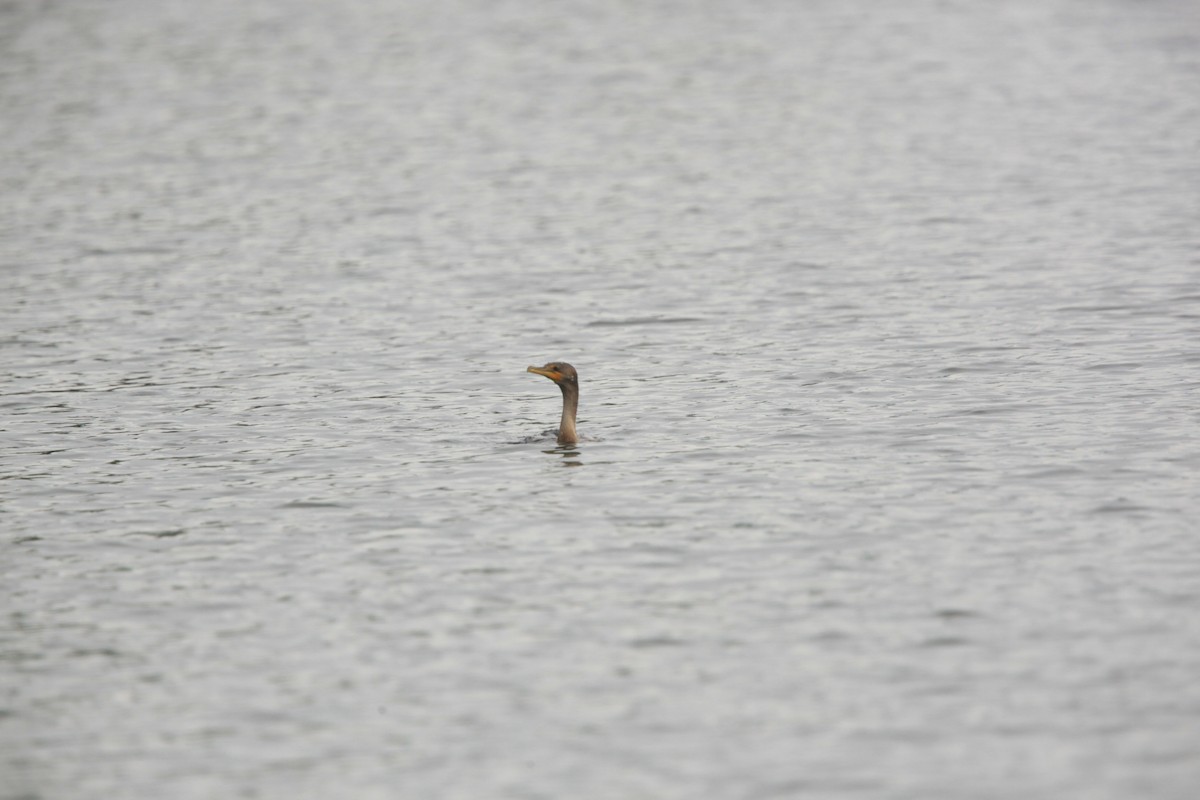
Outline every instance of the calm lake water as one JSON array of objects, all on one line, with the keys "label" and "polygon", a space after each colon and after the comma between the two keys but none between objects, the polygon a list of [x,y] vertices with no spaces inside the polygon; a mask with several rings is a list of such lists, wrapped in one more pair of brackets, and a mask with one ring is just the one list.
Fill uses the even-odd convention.
[{"label": "calm lake water", "polygon": [[[418,0],[345,3],[13,0],[0,6],[0,573],[0,799],[103,798],[746,799],[1187,798],[1200,781],[1200,8],[1189,0],[610,2]],[[561,358],[581,372],[580,445],[555,447],[559,391],[524,367]]]}]

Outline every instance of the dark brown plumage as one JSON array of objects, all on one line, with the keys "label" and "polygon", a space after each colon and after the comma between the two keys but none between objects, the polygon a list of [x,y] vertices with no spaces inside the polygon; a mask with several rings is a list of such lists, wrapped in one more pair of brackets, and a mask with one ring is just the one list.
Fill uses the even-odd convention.
[{"label": "dark brown plumage", "polygon": [[578,440],[576,429],[576,417],[579,396],[578,375],[574,367],[564,362],[552,362],[540,367],[528,366],[527,372],[541,375],[555,382],[563,393],[563,407],[557,440],[560,445],[575,444]]}]

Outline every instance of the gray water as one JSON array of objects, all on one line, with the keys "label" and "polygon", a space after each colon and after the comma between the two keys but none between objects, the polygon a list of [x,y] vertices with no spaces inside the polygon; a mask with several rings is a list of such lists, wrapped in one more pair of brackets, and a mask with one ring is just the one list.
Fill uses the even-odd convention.
[{"label": "gray water", "polygon": [[[1200,784],[1200,13],[1193,1],[645,2],[41,2],[17,0],[0,5],[0,260],[1,480],[0,794],[4,799],[127,798],[1189,798]],[[555,447],[559,391],[526,365],[569,360],[583,376],[579,446]]]}]

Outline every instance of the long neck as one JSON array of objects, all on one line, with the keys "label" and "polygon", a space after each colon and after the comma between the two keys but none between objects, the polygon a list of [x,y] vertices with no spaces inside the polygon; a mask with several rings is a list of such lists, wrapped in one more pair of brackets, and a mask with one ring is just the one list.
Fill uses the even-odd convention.
[{"label": "long neck", "polygon": [[576,431],[576,415],[578,406],[579,392],[577,384],[563,383],[559,385],[563,395],[563,408],[557,440],[559,444],[573,444],[578,441]]}]

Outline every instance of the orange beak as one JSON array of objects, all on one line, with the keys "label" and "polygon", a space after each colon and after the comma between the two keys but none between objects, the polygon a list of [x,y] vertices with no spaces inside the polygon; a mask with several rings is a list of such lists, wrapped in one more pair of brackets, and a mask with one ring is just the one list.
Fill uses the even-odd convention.
[{"label": "orange beak", "polygon": [[541,375],[548,378],[557,383],[563,378],[563,374],[553,370],[530,366],[527,368],[527,372]]}]

